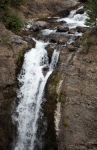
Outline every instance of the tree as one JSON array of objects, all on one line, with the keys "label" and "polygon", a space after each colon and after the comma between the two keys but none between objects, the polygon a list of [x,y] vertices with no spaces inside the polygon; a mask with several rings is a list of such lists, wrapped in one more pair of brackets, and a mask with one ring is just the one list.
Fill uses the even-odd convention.
[{"label": "tree", "polygon": [[92,27],[90,28],[97,27],[97,0],[88,0],[87,13],[88,18],[87,18],[85,23],[86,25]]}]

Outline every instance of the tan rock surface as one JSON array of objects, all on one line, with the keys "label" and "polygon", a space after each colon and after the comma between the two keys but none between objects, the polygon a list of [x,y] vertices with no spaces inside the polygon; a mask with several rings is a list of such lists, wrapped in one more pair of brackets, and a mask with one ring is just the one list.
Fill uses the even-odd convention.
[{"label": "tan rock surface", "polygon": [[[61,51],[59,60],[58,65],[56,69],[53,74],[49,80],[50,80],[47,86],[48,92],[52,94],[52,98],[48,99],[48,100],[52,101],[49,99],[55,100],[59,100],[61,103],[61,118],[60,125],[59,127],[60,131],[58,139],[58,150],[91,150],[89,149],[97,150],[97,41],[96,43],[97,36],[95,32],[88,35],[90,41],[92,41],[91,45],[88,48],[88,50],[84,49],[86,50],[81,49],[81,51],[73,52],[70,53],[66,48],[62,48]],[[62,85],[60,88],[60,94],[55,97],[54,96],[56,92],[57,94],[57,87],[54,81],[57,80],[57,86],[61,80],[62,81],[63,81]],[[53,88],[54,86],[54,90],[52,90]],[[48,97],[49,98],[49,94]]]},{"label": "tan rock surface", "polygon": [[14,100],[16,96],[17,85],[16,76],[16,70],[18,70],[20,69],[16,67],[19,67],[21,64],[21,59],[25,51],[23,50],[27,48],[27,43],[24,41],[23,41],[21,37],[17,36],[10,32],[11,31],[6,30],[4,26],[0,24],[0,149],[3,150],[10,150],[12,145],[13,133],[13,125],[11,117],[12,113],[12,105]]}]

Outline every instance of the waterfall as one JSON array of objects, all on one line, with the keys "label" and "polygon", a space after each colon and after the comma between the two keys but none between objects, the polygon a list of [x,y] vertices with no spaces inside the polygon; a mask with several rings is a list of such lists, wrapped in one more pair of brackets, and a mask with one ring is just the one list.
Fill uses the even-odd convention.
[{"label": "waterfall", "polygon": [[[46,43],[42,41],[33,40],[36,42],[36,47],[31,49],[26,54],[25,53],[23,66],[20,74],[18,77],[20,88],[17,92],[17,96],[19,100],[19,103],[15,111],[15,115],[14,113],[13,118],[14,121],[17,125],[17,136],[14,142],[14,150],[37,150],[37,148],[35,147],[38,140],[37,138],[38,124],[38,118],[42,116],[41,107],[41,106],[44,100],[43,95],[44,97],[44,89],[48,78],[53,71],[56,66],[58,60],[59,52],[59,51],[55,49],[53,53],[51,63],[49,64],[48,56],[47,52],[44,48],[50,43]],[[77,10],[83,8],[81,7],[76,10],[71,11],[69,16],[65,18],[57,19],[56,18],[56,22],[65,21],[69,27],[69,29],[74,28],[77,26],[85,26],[84,24],[86,17],[87,19],[86,13],[82,14],[76,14]],[[43,35],[53,34],[57,34],[55,30],[50,29],[46,29],[41,31]],[[57,123],[55,123],[58,131],[59,132],[60,112],[61,105],[59,106],[57,110],[59,115],[59,120],[57,119],[58,117],[56,114],[55,118]],[[71,37],[67,43],[72,43],[73,39],[72,37],[81,35],[81,32],[80,34],[75,32],[75,34]],[[43,70],[46,65],[49,68],[44,76]],[[42,150],[41,143],[38,145],[40,146],[40,150]]]},{"label": "waterfall", "polygon": [[[13,115],[13,119],[17,124],[18,135],[17,140],[13,143],[17,142],[16,143],[14,147],[14,150],[35,150],[35,142],[37,141],[36,136],[37,131],[38,127],[38,123],[37,122],[41,112],[41,105],[43,101],[43,98],[44,88],[48,78],[52,72],[55,67],[58,60],[59,52],[60,51],[54,50],[50,66],[49,64],[47,52],[45,49],[45,45],[46,46],[50,43],[44,43],[43,41],[39,41],[35,40],[36,44],[36,47],[27,52],[24,57],[24,61],[21,73],[20,74],[18,77],[20,88],[17,92],[17,96],[19,100],[19,103],[16,109],[16,114],[18,115]],[[43,74],[43,68],[44,66],[48,66],[49,68],[49,70],[45,76]]]}]

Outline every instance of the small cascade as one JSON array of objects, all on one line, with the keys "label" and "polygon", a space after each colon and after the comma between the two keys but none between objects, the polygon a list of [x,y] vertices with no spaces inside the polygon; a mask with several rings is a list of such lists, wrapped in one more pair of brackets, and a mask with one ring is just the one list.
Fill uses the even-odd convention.
[{"label": "small cascade", "polygon": [[82,14],[76,14],[77,11],[83,8],[83,6],[79,7],[78,9],[74,10],[71,11],[68,17],[59,19],[57,20],[58,22],[63,21],[65,21],[71,30],[71,28],[74,28],[78,26],[86,27],[85,24],[84,24],[87,17],[86,12],[85,12]]},{"label": "small cascade", "polygon": [[[20,86],[20,88],[17,93],[17,96],[19,100],[19,104],[17,108],[16,109],[17,116],[13,115],[13,120],[18,124],[17,128],[18,132],[18,135],[14,149],[15,150],[36,150],[34,149],[35,145],[36,140],[37,142],[36,135],[38,126],[37,122],[40,115],[41,116],[40,112],[42,101],[43,103],[43,96],[44,88],[48,78],[52,72],[55,67],[58,60],[59,52],[60,51],[55,50],[53,54],[51,63],[49,66],[48,61],[48,58],[47,53],[45,49],[45,46],[49,43],[45,43],[42,41],[36,41],[35,39],[36,43],[36,47],[31,49],[30,51],[25,54],[24,62],[21,73],[20,74],[18,78]],[[49,71],[47,73],[45,77],[43,76],[42,69],[45,65],[48,65],[49,67]]]}]

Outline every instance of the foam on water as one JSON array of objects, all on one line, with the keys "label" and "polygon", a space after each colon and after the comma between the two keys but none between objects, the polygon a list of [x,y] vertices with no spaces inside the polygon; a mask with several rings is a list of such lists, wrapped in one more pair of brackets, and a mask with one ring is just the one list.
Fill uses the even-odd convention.
[{"label": "foam on water", "polygon": [[45,35],[54,34],[56,31],[57,30],[45,29],[43,31],[42,29],[42,34]]}]

